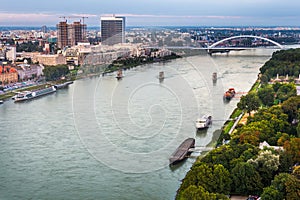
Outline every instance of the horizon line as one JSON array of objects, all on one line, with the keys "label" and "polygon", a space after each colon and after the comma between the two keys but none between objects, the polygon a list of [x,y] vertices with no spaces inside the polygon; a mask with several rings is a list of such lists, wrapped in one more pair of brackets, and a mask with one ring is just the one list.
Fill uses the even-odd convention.
[{"label": "horizon line", "polygon": [[[300,28],[300,25],[128,25],[125,27],[208,27],[215,28],[213,27],[223,28],[242,27],[257,27],[261,28],[280,27],[285,27],[292,28],[290,27]],[[40,27],[44,26],[51,27],[56,27],[56,25],[49,25],[43,24],[45,25],[0,25],[0,27]],[[89,25],[91,26],[86,26],[89,27],[101,27],[98,25]]]}]

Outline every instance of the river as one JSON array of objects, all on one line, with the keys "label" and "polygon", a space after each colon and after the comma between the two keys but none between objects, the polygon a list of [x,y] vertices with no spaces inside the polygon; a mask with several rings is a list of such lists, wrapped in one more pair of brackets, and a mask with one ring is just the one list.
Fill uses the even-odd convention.
[{"label": "river", "polygon": [[[228,103],[224,103],[222,97],[224,92],[230,87],[234,87],[239,95],[249,90],[256,79],[260,68],[271,56],[272,50],[262,50],[235,51],[228,54],[208,56],[202,55],[179,59],[164,63],[156,63],[137,67],[124,72],[124,78],[118,82],[113,75],[76,80],[68,89],[60,90],[53,94],[23,103],[14,103],[11,99],[0,106],[0,200],[25,199],[159,199],[165,200],[174,198],[182,180],[199,153],[193,153],[191,158],[174,168],[168,167],[168,158],[182,141],[188,137],[195,137],[197,146],[205,146],[216,141],[220,133],[220,129],[236,105],[239,99],[235,98]],[[210,114],[213,118],[212,126],[206,131],[196,132],[194,124],[196,118],[205,114]],[[158,77],[159,71],[164,71],[165,79],[160,84]],[[212,72],[217,72],[218,80],[213,85],[212,78]]]}]

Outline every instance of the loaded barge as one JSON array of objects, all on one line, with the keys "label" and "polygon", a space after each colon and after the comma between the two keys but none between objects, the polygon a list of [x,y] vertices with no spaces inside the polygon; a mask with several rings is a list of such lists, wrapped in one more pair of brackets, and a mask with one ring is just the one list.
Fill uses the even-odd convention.
[{"label": "loaded barge", "polygon": [[195,139],[193,138],[188,138],[180,144],[180,145],[176,150],[171,156],[169,159],[169,161],[170,165],[174,165],[184,160],[191,152],[190,153],[189,149],[194,147],[195,145]]}]

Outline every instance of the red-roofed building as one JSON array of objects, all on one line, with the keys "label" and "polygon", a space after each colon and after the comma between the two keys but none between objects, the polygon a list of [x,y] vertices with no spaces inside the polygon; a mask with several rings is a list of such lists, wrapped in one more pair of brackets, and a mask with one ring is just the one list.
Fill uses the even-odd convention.
[{"label": "red-roofed building", "polygon": [[18,73],[16,69],[10,66],[0,66],[0,80],[3,86],[4,85],[9,84],[9,83],[13,83],[18,81]]}]

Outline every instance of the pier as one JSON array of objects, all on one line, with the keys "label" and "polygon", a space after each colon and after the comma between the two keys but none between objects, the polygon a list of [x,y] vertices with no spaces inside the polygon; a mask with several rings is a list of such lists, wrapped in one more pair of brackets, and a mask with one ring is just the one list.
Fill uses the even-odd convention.
[{"label": "pier", "polygon": [[210,151],[214,149],[214,147],[210,147],[200,146],[199,147],[189,148],[188,152],[197,152]]}]

